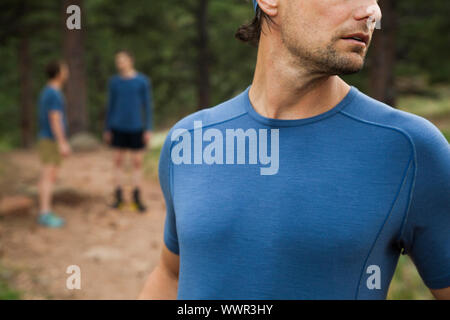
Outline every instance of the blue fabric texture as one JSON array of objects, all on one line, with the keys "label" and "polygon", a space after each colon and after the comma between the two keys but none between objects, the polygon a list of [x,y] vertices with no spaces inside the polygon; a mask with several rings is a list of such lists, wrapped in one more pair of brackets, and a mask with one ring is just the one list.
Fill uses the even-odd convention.
[{"label": "blue fabric texture", "polygon": [[50,124],[49,115],[51,111],[57,111],[61,112],[63,121],[63,127],[66,132],[67,128],[67,122],[65,106],[65,101],[62,92],[52,87],[47,85],[43,89],[40,94],[38,105],[39,138],[55,139]]},{"label": "blue fabric texture", "polygon": [[[434,125],[424,118],[392,108],[369,97],[352,87],[347,96],[329,111],[311,118],[296,120],[278,120],[265,118],[254,110],[248,96],[249,89],[223,104],[197,112],[181,120],[171,129],[162,149],[159,167],[160,182],[166,202],[167,212],[164,229],[164,241],[168,249],[180,256],[178,299],[385,299],[401,252],[411,256],[427,286],[436,289],[450,287],[450,148],[446,139]],[[228,129],[279,129],[279,169],[275,175],[260,175],[260,166],[248,162],[241,164],[202,164],[174,163],[172,154],[182,140],[179,132],[195,134],[194,121],[201,121],[203,130],[214,129],[225,137]]]},{"label": "blue fabric texture", "polygon": [[127,132],[135,132],[143,130],[152,130],[152,114],[153,104],[151,82],[147,77],[139,72],[136,76],[130,79],[126,79],[118,75],[111,78],[109,82],[108,101],[106,120],[106,130],[115,130]]}]

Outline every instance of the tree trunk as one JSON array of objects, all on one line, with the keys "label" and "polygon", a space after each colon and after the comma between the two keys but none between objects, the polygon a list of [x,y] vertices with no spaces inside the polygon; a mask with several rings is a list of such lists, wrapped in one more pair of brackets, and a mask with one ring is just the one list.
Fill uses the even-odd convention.
[{"label": "tree trunk", "polygon": [[31,58],[29,50],[29,38],[25,35],[23,35],[19,43],[18,51],[19,63],[20,94],[20,111],[21,145],[24,147],[29,147],[32,143],[34,137],[33,130],[34,114],[32,92],[31,63]]},{"label": "tree trunk", "polygon": [[396,29],[397,31],[396,19],[395,0],[382,0],[380,5],[383,15],[381,26],[382,30],[375,30],[372,43],[369,73],[370,93],[372,97],[394,107],[396,103],[395,76],[394,72],[396,56]]},{"label": "tree trunk", "polygon": [[209,65],[210,61],[209,46],[209,39],[207,26],[208,12],[208,6],[209,0],[199,0],[196,14],[198,39],[197,47],[198,51],[198,59],[197,63],[198,67],[197,76],[198,104],[198,109],[202,109],[210,106],[210,88]]},{"label": "tree trunk", "polygon": [[69,30],[66,25],[66,20],[68,16],[65,9],[70,5],[79,5],[83,14],[83,0],[63,0],[63,32],[64,36],[63,45],[64,59],[69,68],[70,74],[70,78],[66,85],[65,90],[67,102],[67,115],[70,133],[73,134],[87,130],[87,100],[86,83],[85,64],[84,33],[85,23],[83,15],[81,21],[81,29]]}]

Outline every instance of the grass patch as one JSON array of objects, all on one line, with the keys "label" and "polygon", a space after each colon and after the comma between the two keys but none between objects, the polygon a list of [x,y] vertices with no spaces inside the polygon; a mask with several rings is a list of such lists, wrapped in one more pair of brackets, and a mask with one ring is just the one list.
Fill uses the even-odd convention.
[{"label": "grass patch", "polygon": [[418,115],[429,120],[433,123],[438,126],[441,131],[448,141],[450,141],[450,87],[439,87],[434,89],[432,95],[426,96],[413,95],[399,96],[397,105],[399,109],[405,111]]},{"label": "grass patch", "polygon": [[436,117],[448,115],[450,114],[450,98],[442,99],[436,99],[427,97],[408,96],[404,97],[400,97],[398,103],[399,109],[416,114],[425,118],[430,117]]},{"label": "grass patch", "polygon": [[450,144],[450,128],[448,129],[446,129],[442,131],[443,135],[446,137],[447,141],[449,141]]},{"label": "grass patch", "polygon": [[417,271],[416,267],[408,256],[401,255],[399,261],[399,262],[388,292],[388,300],[430,300],[434,299],[429,289],[426,287]]},{"label": "grass patch", "polygon": [[162,131],[153,133],[150,150],[145,154],[144,161],[144,176],[154,179],[158,179],[158,164],[161,150],[168,132],[169,131]]},{"label": "grass patch", "polygon": [[21,296],[20,292],[10,287],[9,283],[11,282],[12,274],[12,273],[0,265],[0,300],[18,300],[22,297]]},{"label": "grass patch", "polygon": [[427,96],[412,95],[408,95],[400,96],[397,103],[399,109],[427,118],[432,117],[437,117],[446,116],[450,115],[450,87],[439,87],[433,90],[433,95]]},{"label": "grass patch", "polygon": [[162,147],[163,146],[155,146],[157,147],[152,147],[146,154],[144,158],[144,175],[149,178],[154,179],[158,179],[158,166],[160,154]]},{"label": "grass patch", "polygon": [[0,153],[3,152],[7,152],[13,150],[16,145],[17,147],[17,143],[13,139],[6,137],[0,137]]}]

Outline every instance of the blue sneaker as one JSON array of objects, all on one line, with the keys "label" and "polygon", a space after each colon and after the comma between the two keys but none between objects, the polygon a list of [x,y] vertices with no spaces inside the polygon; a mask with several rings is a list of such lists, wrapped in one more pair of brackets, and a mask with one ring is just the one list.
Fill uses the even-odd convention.
[{"label": "blue sneaker", "polygon": [[63,226],[65,222],[63,218],[58,217],[58,216],[51,212],[50,213],[42,214],[40,215],[38,219],[38,223],[46,227],[53,228],[59,228]]}]

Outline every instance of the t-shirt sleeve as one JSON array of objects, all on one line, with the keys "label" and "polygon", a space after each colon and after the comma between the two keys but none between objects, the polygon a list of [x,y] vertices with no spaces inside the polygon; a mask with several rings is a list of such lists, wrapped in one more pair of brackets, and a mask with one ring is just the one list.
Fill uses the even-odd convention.
[{"label": "t-shirt sleeve", "polygon": [[48,112],[53,111],[58,111],[63,112],[63,103],[56,93],[52,92],[53,93],[48,94],[44,102],[47,107]]},{"label": "t-shirt sleeve", "polygon": [[153,111],[153,100],[152,87],[151,80],[148,78],[143,78],[145,79],[142,93],[143,104],[145,115],[145,129],[150,131],[153,130],[153,121],[152,117]]},{"label": "t-shirt sleeve", "polygon": [[404,252],[410,255],[426,285],[432,289],[440,289],[450,287],[450,148],[446,139],[436,127],[427,120],[419,129],[415,130],[416,134],[412,137],[415,148],[415,176],[412,188],[410,206],[406,218],[403,232]]},{"label": "t-shirt sleeve", "polygon": [[159,164],[159,179],[161,188],[165,199],[166,207],[166,215],[164,229],[164,242],[169,250],[176,254],[179,254],[179,249],[176,222],[176,217],[174,209],[172,192],[173,182],[173,166],[170,155],[171,151],[171,146],[170,131],[162,148]]}]

